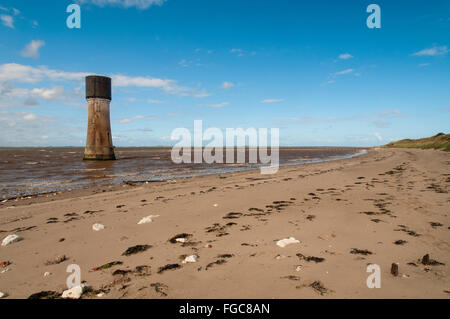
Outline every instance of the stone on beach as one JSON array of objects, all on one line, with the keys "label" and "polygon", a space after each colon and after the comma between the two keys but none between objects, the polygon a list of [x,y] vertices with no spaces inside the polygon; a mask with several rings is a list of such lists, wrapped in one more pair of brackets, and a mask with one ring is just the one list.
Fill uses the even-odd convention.
[{"label": "stone on beach", "polygon": [[2,246],[5,246],[11,244],[15,242],[21,241],[23,238],[15,234],[11,234],[4,238],[2,242]]},{"label": "stone on beach", "polygon": [[149,215],[149,216],[142,218],[138,223],[138,225],[148,223],[153,222],[153,218],[159,217],[159,215]]},{"label": "stone on beach", "polygon": [[399,272],[399,268],[398,265],[399,267],[398,263],[392,263],[391,268],[391,274],[394,276],[398,276]]},{"label": "stone on beach", "polygon": [[79,299],[83,293],[84,291],[84,285],[77,285],[79,286],[75,286],[69,289],[64,291],[62,294],[62,298]]},{"label": "stone on beach", "polygon": [[104,229],[106,227],[103,225],[98,223],[94,223],[96,224],[93,224],[92,229],[95,231],[99,231]]},{"label": "stone on beach", "polygon": [[196,255],[192,255],[185,257],[185,259],[181,262],[185,264],[186,263],[193,263],[197,261],[198,256]]},{"label": "stone on beach", "polygon": [[3,298],[8,296],[9,295],[0,291],[0,298]]},{"label": "stone on beach", "polygon": [[277,241],[276,245],[282,248],[286,247],[286,246],[291,244],[300,243],[300,241],[295,239],[294,237],[289,237],[291,238],[287,238]]}]

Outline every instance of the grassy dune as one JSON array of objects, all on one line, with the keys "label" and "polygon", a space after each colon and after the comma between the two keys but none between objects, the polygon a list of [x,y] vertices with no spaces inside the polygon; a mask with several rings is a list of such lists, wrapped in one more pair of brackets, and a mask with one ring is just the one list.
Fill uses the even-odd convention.
[{"label": "grassy dune", "polygon": [[440,149],[446,151],[450,151],[450,134],[440,133],[432,137],[417,139],[406,139],[392,142],[384,146],[386,147],[391,148],[409,148],[432,149]]}]

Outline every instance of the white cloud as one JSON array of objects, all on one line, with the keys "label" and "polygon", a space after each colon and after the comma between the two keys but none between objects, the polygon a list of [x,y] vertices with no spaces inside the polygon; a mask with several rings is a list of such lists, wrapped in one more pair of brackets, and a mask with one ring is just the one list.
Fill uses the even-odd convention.
[{"label": "white cloud", "polygon": [[160,100],[151,99],[147,99],[147,103],[152,104],[162,104],[166,103],[166,101]]},{"label": "white cloud", "polygon": [[35,88],[31,89],[14,87],[11,82],[0,82],[0,108],[11,107],[31,107],[39,105],[38,99],[43,99],[49,101],[61,101],[69,105],[79,105],[79,100],[84,97],[82,93],[78,88],[68,91],[63,86],[55,86],[51,88]]},{"label": "white cloud", "polygon": [[0,82],[7,81],[23,83],[36,83],[46,79],[54,81],[61,80],[80,80],[86,76],[90,73],[72,72],[67,72],[49,69],[45,66],[35,67],[13,63],[8,63],[6,64],[0,65]]},{"label": "white cloud", "polygon": [[127,87],[132,86],[139,87],[156,88],[161,89],[167,93],[182,96],[190,96],[198,98],[206,97],[211,95],[204,91],[198,92],[193,89],[185,87],[179,86],[176,83],[176,81],[169,79],[164,79],[154,78],[146,76],[145,77],[141,76],[133,77],[118,74],[112,76],[112,82],[113,86],[120,87]]},{"label": "white cloud", "polygon": [[197,114],[192,114],[182,113],[178,113],[170,112],[172,113],[168,113],[167,116],[172,117],[195,117],[199,115]]},{"label": "white cloud", "polygon": [[234,83],[225,81],[225,82],[222,83],[222,88],[224,89],[228,89],[234,87],[235,85]]},{"label": "white cloud", "polygon": [[133,103],[137,101],[138,100],[134,97],[126,97],[128,98],[123,98],[128,102],[129,102]]},{"label": "white cloud", "polygon": [[122,75],[112,75],[113,85],[120,87],[124,87],[131,86],[141,87],[164,88],[168,90],[174,82],[173,80],[154,78],[137,76],[139,77],[133,77]]},{"label": "white cloud", "polygon": [[244,51],[244,50],[238,48],[234,48],[230,50],[230,53],[234,53],[240,56],[242,56]]},{"label": "white cloud", "polygon": [[149,116],[145,116],[140,115],[136,116],[127,118],[122,118],[124,119],[119,120],[119,123],[124,124],[130,123],[137,120],[158,120],[158,118],[157,117]]},{"label": "white cloud", "polygon": [[35,114],[31,113],[28,113],[24,115],[23,118],[24,120],[28,121],[32,121],[37,120],[37,116]]},{"label": "white cloud", "polygon": [[[75,145],[79,144],[72,141],[77,141],[81,139],[83,135],[81,128],[74,125],[64,118],[56,118],[53,116],[42,114],[37,115],[32,113],[24,112],[11,112],[0,110],[0,146],[35,146],[50,145],[61,146],[70,144]],[[48,136],[48,140],[43,144],[42,136]]]},{"label": "white cloud", "polygon": [[191,96],[197,98],[202,98],[211,96],[212,95],[208,93],[204,90],[200,91],[202,92],[196,93],[182,93],[181,96]]},{"label": "white cloud", "polygon": [[348,69],[334,73],[333,75],[336,76],[348,74],[354,72],[354,69],[350,68]]},{"label": "white cloud", "polygon": [[14,8],[12,8],[13,14],[15,15],[19,15],[21,13],[18,9]]},{"label": "white cloud", "polygon": [[448,53],[448,49],[447,46],[432,46],[434,47],[424,49],[412,54],[414,56],[433,56],[444,55]]},{"label": "white cloud", "polygon": [[37,58],[39,57],[39,49],[46,44],[44,43],[46,42],[39,40],[33,40],[28,44],[27,44],[25,48],[21,51],[21,55],[24,57],[28,57]]},{"label": "white cloud", "polygon": [[265,103],[263,104],[270,103],[277,103],[282,102],[285,100],[283,99],[267,99],[260,101],[260,103]]},{"label": "white cloud", "polygon": [[78,2],[83,3],[90,3],[99,6],[111,5],[125,7],[123,8],[135,7],[139,9],[144,10],[148,8],[153,5],[161,5],[167,0],[78,0]]},{"label": "white cloud", "polygon": [[352,55],[348,53],[343,53],[345,54],[340,54],[338,58],[341,59],[345,60],[353,58],[353,56]]},{"label": "white cloud", "polygon": [[2,14],[1,16],[0,14],[0,20],[2,21],[3,25],[10,28],[14,28],[14,18],[12,16],[8,15],[6,15]]},{"label": "white cloud", "polygon": [[417,66],[421,67],[425,67],[430,65],[430,63],[422,63]]},{"label": "white cloud", "polygon": [[203,106],[211,107],[216,108],[221,108],[226,106],[229,105],[229,102],[221,102],[223,103],[211,104],[204,104]]},{"label": "white cloud", "polygon": [[376,138],[380,141],[384,140],[383,139],[381,135],[377,132],[374,133],[374,134]]},{"label": "white cloud", "polygon": [[50,89],[42,88],[36,88],[32,89],[30,93],[34,96],[40,98],[47,100],[53,100],[61,98],[65,96],[65,92],[64,87],[60,86],[56,86]]},{"label": "white cloud", "polygon": [[183,67],[189,67],[192,63],[192,61],[187,61],[186,59],[182,59],[178,64]]},{"label": "white cloud", "polygon": [[255,51],[250,51],[250,52],[246,50],[239,48],[232,48],[229,52],[238,56],[244,56],[249,55],[253,56],[257,54],[256,53]]},{"label": "white cloud", "polygon": [[[404,117],[398,109],[394,109],[390,110],[386,110],[378,112],[372,115],[366,115],[362,116],[360,115],[344,117],[306,117],[308,116],[300,117],[289,117],[275,119],[285,122],[290,122],[300,124],[305,124],[328,123],[334,123],[352,121],[359,121],[366,120],[377,121],[389,119],[394,119]],[[382,123],[389,125],[386,121]]]},{"label": "white cloud", "polygon": [[[84,77],[92,74],[81,72],[68,72],[50,69],[45,66],[35,67],[13,63],[0,65],[0,82],[36,83],[45,80],[57,81],[62,80],[82,81]],[[163,79],[146,76],[136,76],[134,77],[118,74],[111,76],[113,87],[129,87],[152,88],[157,88],[162,90],[169,94],[181,96],[189,96],[199,98],[210,96],[205,90],[198,90],[177,85],[176,81],[169,79]]]}]

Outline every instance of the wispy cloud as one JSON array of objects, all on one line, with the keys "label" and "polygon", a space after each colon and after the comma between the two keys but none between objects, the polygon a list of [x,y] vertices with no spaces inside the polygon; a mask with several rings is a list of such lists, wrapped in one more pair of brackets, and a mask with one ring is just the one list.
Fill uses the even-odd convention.
[{"label": "wispy cloud", "polygon": [[390,123],[380,120],[376,120],[372,122],[374,123],[373,124],[377,127],[380,128],[384,128],[389,126],[390,124]]},{"label": "wispy cloud", "polygon": [[45,42],[41,40],[33,40],[28,44],[27,44],[25,48],[21,51],[21,55],[24,57],[38,58],[39,56],[39,49],[45,45]]},{"label": "wispy cloud", "polygon": [[341,54],[337,57],[340,59],[345,60],[353,58],[354,57],[350,54],[348,53],[344,53],[342,54]]},{"label": "wispy cloud", "polygon": [[225,81],[225,82],[222,83],[222,88],[224,89],[228,89],[234,87],[235,85],[234,83]]},{"label": "wispy cloud", "polygon": [[232,48],[230,51],[230,53],[234,54],[241,57],[243,56],[247,56],[248,55],[252,56],[256,55],[256,51],[249,51],[239,48]]},{"label": "wispy cloud", "polygon": [[77,72],[68,72],[57,70],[53,70],[46,67],[45,66],[35,67],[13,63],[9,63],[7,64],[0,65],[0,82],[7,81],[22,83],[35,83],[39,82],[43,80],[50,80],[54,81],[61,80],[81,80],[85,76],[89,75],[89,73]]},{"label": "wispy cloud", "polygon": [[63,98],[66,94],[64,87],[60,86],[56,86],[50,89],[44,88],[35,88],[30,91],[31,95],[40,98],[47,100],[54,100]]},{"label": "wispy cloud", "polygon": [[172,117],[194,117],[199,115],[197,114],[179,113],[171,112],[172,113],[168,113],[167,116]]},{"label": "wispy cloud", "polygon": [[347,69],[334,73],[333,76],[336,76],[348,74],[354,72],[354,69],[350,68],[348,69]]},{"label": "wispy cloud", "polygon": [[419,51],[412,54],[414,56],[435,56],[444,55],[448,53],[448,49],[447,46],[432,46],[434,47],[424,49]]},{"label": "wispy cloud", "polygon": [[42,99],[48,101],[61,101],[67,104],[72,105],[77,104],[76,101],[82,98],[82,93],[77,87],[73,90],[67,90],[62,86],[54,86],[50,88],[35,88],[31,89],[14,87],[10,82],[0,82],[0,107],[19,107],[23,106],[27,107],[31,107],[39,105],[38,99]]},{"label": "wispy cloud", "polygon": [[151,99],[147,99],[147,103],[152,104],[162,104],[166,103],[166,101],[160,100]]},{"label": "wispy cloud", "polygon": [[178,64],[183,67],[189,67],[192,63],[192,61],[189,61],[185,59],[182,59]]},{"label": "wispy cloud", "polygon": [[[354,73],[355,70],[353,68],[349,68],[347,69],[333,73],[328,76],[328,80],[327,80],[326,84],[331,84],[335,83],[337,77],[348,74],[353,73]],[[359,76],[361,74],[357,73],[355,75]]]},{"label": "wispy cloud", "polygon": [[[83,72],[70,72],[59,70],[51,69],[45,66],[36,67],[14,63],[8,63],[6,64],[0,64],[0,108],[23,107],[30,107],[39,105],[39,99],[43,99],[47,101],[60,101],[66,105],[77,106],[83,105],[80,102],[84,95],[82,91],[84,77],[91,74]],[[203,98],[211,95],[202,89],[179,86],[176,81],[169,79],[154,78],[147,76],[140,76],[134,77],[118,74],[112,76],[112,81],[113,87],[134,87],[146,89],[153,88],[161,90],[165,93],[182,97]],[[147,103],[160,104],[165,103],[165,101],[159,100],[148,99]],[[44,87],[39,83],[52,84],[54,85],[49,87]],[[37,85],[33,88],[29,88],[28,85]],[[19,87],[22,85],[26,85],[26,87]]]},{"label": "wispy cloud", "polygon": [[151,116],[147,116],[139,115],[138,116],[130,117],[119,120],[119,123],[124,124],[130,123],[137,120],[159,120],[159,118]]},{"label": "wispy cloud", "polygon": [[126,8],[132,7],[136,7],[138,9],[144,10],[149,8],[150,6],[155,5],[161,5],[167,0],[78,0],[79,3],[88,3],[103,7],[104,6],[109,5],[121,7]]},{"label": "wispy cloud", "polygon": [[382,136],[379,134],[381,133],[375,132],[374,135],[380,142],[383,140]]},{"label": "wispy cloud", "polygon": [[12,112],[0,110],[0,145],[5,146],[15,146],[19,145],[28,146],[48,145],[49,143],[53,145],[67,145],[67,140],[82,140],[79,135],[79,129],[67,124],[67,122],[48,115],[25,112]]},{"label": "wispy cloud", "polygon": [[32,121],[37,120],[37,116],[35,114],[31,113],[28,113],[24,115],[23,118],[24,120],[28,121]]},{"label": "wispy cloud", "polygon": [[14,28],[14,18],[12,16],[3,14],[1,16],[0,14],[0,19],[3,25],[10,28]]},{"label": "wispy cloud", "polygon": [[[328,123],[332,123],[352,121],[360,121],[362,120],[377,121],[398,118],[403,116],[399,110],[394,109],[392,110],[388,110],[382,111],[372,115],[362,116],[337,117],[312,117],[308,116],[298,117],[278,118],[277,120],[285,122],[289,122],[299,124],[309,124]],[[384,122],[387,126],[389,123]]]},{"label": "wispy cloud", "polygon": [[199,106],[205,106],[215,108],[221,108],[226,106],[230,104],[229,102],[221,102],[223,103],[211,104],[203,104]]},{"label": "wispy cloud", "polygon": [[199,91],[194,89],[177,85],[176,80],[155,78],[148,76],[137,76],[135,77],[118,74],[111,76],[113,86],[120,87],[129,87],[131,86],[145,88],[156,88],[161,89],[167,93],[180,96],[189,96],[197,98],[201,98],[206,97],[211,95],[203,90]]},{"label": "wispy cloud", "polygon": [[265,99],[259,102],[265,104],[272,103],[277,103],[282,102],[285,100],[283,99]]}]

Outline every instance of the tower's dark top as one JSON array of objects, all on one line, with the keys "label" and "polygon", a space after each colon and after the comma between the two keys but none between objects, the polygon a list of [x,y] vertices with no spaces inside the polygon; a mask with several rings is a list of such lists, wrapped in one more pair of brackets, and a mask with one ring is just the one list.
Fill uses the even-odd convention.
[{"label": "tower's dark top", "polygon": [[86,98],[102,98],[111,100],[111,78],[103,76],[96,76],[86,76]]}]

